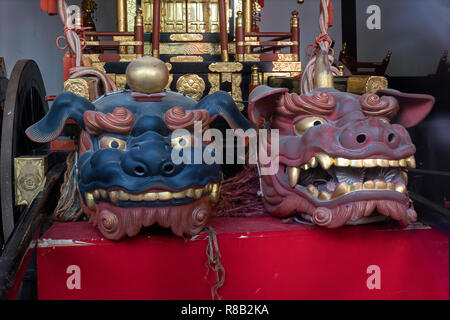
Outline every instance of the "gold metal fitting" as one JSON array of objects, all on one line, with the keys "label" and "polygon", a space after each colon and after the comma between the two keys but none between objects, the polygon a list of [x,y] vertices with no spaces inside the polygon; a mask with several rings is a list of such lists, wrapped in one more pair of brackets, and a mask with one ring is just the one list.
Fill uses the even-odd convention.
[{"label": "gold metal fitting", "polygon": [[147,55],[133,61],[127,66],[126,75],[127,82],[131,89],[135,91],[148,94],[162,92],[169,80],[169,72],[166,65],[163,61],[151,56]]},{"label": "gold metal fitting", "polygon": [[251,68],[252,72],[251,73],[251,85],[260,85],[259,69],[257,65],[253,65]]},{"label": "gold metal fitting", "polygon": [[137,27],[143,26],[143,13],[142,8],[140,8],[136,11],[135,22],[135,26],[139,26]]},{"label": "gold metal fitting", "polygon": [[290,26],[293,27],[298,27],[298,13],[297,11],[293,11],[292,14],[292,16],[290,20]]},{"label": "gold metal fitting", "polygon": [[236,24],[237,27],[243,27],[243,16],[242,11],[238,11],[237,13]]}]

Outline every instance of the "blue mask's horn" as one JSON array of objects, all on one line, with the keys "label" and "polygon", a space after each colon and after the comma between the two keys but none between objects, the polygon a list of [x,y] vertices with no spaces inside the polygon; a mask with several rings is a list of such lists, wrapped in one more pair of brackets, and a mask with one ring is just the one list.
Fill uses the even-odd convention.
[{"label": "blue mask's horn", "polygon": [[223,91],[218,91],[200,100],[195,109],[204,109],[209,112],[211,117],[220,116],[224,118],[230,126],[231,128],[235,129],[239,128],[245,130],[252,128],[254,128],[251,124],[242,114],[239,110],[234,101],[232,97],[227,93]]},{"label": "blue mask's horn", "polygon": [[94,105],[88,100],[82,97],[76,95],[70,92],[66,92],[59,95],[55,100],[50,110],[41,120],[29,127],[26,131],[27,136],[32,140],[36,142],[43,143],[54,140],[59,136],[63,129],[67,119],[72,119],[84,130],[84,126],[83,115],[85,111],[95,109]]}]

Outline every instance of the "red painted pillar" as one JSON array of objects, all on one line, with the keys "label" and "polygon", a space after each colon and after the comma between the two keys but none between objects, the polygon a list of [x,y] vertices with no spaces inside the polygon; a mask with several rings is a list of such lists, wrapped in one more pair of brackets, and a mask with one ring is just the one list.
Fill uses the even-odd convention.
[{"label": "red painted pillar", "polygon": [[295,54],[297,55],[297,59],[295,60],[299,61],[300,43],[300,36],[298,12],[297,11],[293,11],[290,23],[291,29],[291,41],[297,43],[290,47],[290,52],[291,54]]},{"label": "red painted pillar", "polygon": [[219,0],[219,15],[220,33],[221,53],[221,57],[222,61],[226,62],[229,60],[228,57],[228,44],[227,23],[227,12],[225,2],[225,0]]},{"label": "red painted pillar", "polygon": [[74,55],[71,54],[70,50],[67,50],[63,58],[63,82],[64,82],[70,78],[70,69],[74,67],[75,67],[75,59]]},{"label": "red painted pillar", "polygon": [[235,60],[238,61],[244,61],[244,55],[245,49],[244,45],[245,35],[243,23],[243,19],[242,12],[238,10],[237,14],[236,23],[236,56]]},{"label": "red painted pillar", "polygon": [[56,15],[58,12],[57,0],[40,0],[40,10],[44,11],[48,13],[48,15]]},{"label": "red painted pillar", "polygon": [[135,54],[142,56],[144,53],[144,26],[142,13],[142,9],[141,8],[137,10],[135,19],[135,23],[134,34],[135,32],[134,40],[141,43],[140,45],[136,45],[135,48]]},{"label": "red painted pillar", "polygon": [[158,58],[159,58],[159,52],[160,32],[160,0],[154,0],[153,7],[153,24],[152,43],[152,47],[153,57]]}]

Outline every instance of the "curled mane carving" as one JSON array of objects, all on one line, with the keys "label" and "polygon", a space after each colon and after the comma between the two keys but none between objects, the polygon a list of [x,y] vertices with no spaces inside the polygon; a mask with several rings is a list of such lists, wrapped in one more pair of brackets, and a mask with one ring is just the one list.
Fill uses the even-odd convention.
[{"label": "curled mane carving", "polygon": [[304,95],[298,95],[294,93],[286,93],[281,98],[278,103],[277,112],[281,115],[286,117],[290,117],[299,114],[303,114],[328,115],[332,113],[336,105],[336,101],[334,97],[330,95],[326,92],[315,92],[312,96]]},{"label": "curled mane carving", "polygon": [[167,125],[170,130],[182,129],[193,130],[195,121],[202,121],[202,129],[203,131],[207,129],[211,120],[209,112],[206,110],[190,110],[186,111],[183,107],[175,106],[169,110],[165,114],[165,120]]},{"label": "curled mane carving", "polygon": [[86,111],[83,117],[85,125],[86,130],[89,134],[94,135],[98,135],[105,131],[113,133],[121,134],[125,135],[129,134],[132,130],[134,123],[134,117],[131,111],[123,107],[119,107],[114,109],[113,113],[105,114],[101,112],[91,111]]},{"label": "curled mane carving", "polygon": [[360,103],[362,107],[363,112],[367,115],[372,116],[384,116],[390,118],[395,116],[399,110],[399,105],[397,101],[394,97],[386,96],[381,97],[381,98],[377,95],[373,93],[368,93],[363,95],[360,99]]}]

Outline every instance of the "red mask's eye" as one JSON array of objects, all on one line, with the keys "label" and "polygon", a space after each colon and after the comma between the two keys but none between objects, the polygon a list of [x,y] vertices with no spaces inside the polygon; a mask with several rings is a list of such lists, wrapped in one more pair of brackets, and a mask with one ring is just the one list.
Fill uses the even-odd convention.
[{"label": "red mask's eye", "polygon": [[328,122],[324,119],[320,117],[307,117],[298,121],[294,124],[295,132],[299,135],[303,135],[306,131],[308,129],[314,126],[318,126],[326,123]]}]

